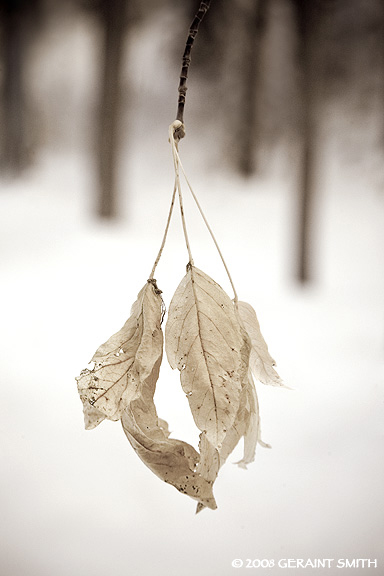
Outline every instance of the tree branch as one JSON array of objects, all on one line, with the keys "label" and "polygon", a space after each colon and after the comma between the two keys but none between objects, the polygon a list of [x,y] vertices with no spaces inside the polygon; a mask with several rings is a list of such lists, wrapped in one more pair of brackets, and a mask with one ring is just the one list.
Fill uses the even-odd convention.
[{"label": "tree branch", "polygon": [[187,82],[189,66],[191,61],[191,52],[195,38],[198,32],[199,26],[210,6],[211,0],[202,0],[198,10],[190,27],[182,61],[182,66],[178,91],[179,92],[178,105],[176,120],[178,120],[183,124],[175,131],[174,136],[178,141],[185,136],[184,123],[183,119],[186,96],[187,88]]}]

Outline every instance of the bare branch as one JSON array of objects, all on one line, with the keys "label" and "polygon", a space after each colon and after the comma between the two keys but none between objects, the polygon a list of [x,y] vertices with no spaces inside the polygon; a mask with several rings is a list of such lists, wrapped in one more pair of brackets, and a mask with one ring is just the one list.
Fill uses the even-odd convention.
[{"label": "bare branch", "polygon": [[210,6],[211,0],[202,0],[198,10],[190,27],[182,61],[182,66],[178,90],[179,94],[177,114],[176,119],[182,123],[182,126],[175,132],[174,137],[179,140],[185,136],[185,133],[183,121],[184,109],[186,96],[188,71],[191,60],[191,52],[195,38],[198,32],[199,26]]}]

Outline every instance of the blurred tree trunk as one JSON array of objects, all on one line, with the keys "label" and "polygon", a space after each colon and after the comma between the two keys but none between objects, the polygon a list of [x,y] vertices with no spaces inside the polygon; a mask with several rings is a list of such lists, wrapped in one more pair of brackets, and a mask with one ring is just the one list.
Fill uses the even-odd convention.
[{"label": "blurred tree trunk", "polygon": [[115,217],[118,211],[117,200],[117,167],[119,143],[119,121],[121,117],[121,75],[126,24],[126,12],[127,0],[101,0],[99,7],[102,22],[103,44],[102,80],[99,116],[99,140],[98,150],[99,184],[98,212],[101,217],[108,218]]},{"label": "blurred tree trunk", "polygon": [[1,9],[1,23],[3,72],[2,91],[2,143],[1,158],[4,169],[13,174],[18,174],[25,165],[27,160],[25,140],[25,109],[23,79],[23,68],[25,53],[25,28],[24,13],[25,1],[3,0],[0,5]]},{"label": "blurred tree trunk", "polygon": [[[219,101],[212,97],[214,110],[208,110],[209,102],[203,113],[215,115],[218,109],[221,123],[225,114],[228,125],[228,153],[234,168],[244,176],[250,176],[256,169],[256,154],[260,137],[259,101],[261,92],[260,88],[262,71],[263,44],[269,0],[222,0],[212,2],[208,15],[200,29],[196,47],[193,54],[193,68],[209,79],[212,84],[217,83],[220,87]],[[197,9],[198,0],[184,0],[187,6],[186,19],[191,21]]]},{"label": "blurred tree trunk", "polygon": [[238,139],[237,164],[239,172],[245,176],[251,176],[256,171],[255,154],[259,148],[260,130],[260,125],[258,113],[260,109],[259,102],[263,54],[262,45],[267,16],[268,0],[253,0],[244,5],[244,32],[242,49],[243,53],[243,66],[241,72],[241,101],[238,112],[238,126],[239,130]]},{"label": "blurred tree trunk", "polygon": [[295,5],[298,37],[298,59],[300,79],[301,121],[302,155],[299,183],[298,218],[298,251],[297,274],[298,279],[302,284],[311,279],[312,233],[315,180],[316,130],[316,89],[318,85],[317,81],[319,72],[318,61],[318,37],[317,33],[320,15],[320,0],[293,0]]}]

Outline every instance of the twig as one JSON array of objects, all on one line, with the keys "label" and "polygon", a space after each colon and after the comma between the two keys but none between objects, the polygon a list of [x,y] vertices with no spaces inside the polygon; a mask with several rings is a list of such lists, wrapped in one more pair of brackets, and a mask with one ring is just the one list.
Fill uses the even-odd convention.
[{"label": "twig", "polygon": [[191,60],[191,50],[201,22],[209,8],[211,0],[202,0],[198,10],[190,27],[182,61],[182,66],[178,90],[179,94],[177,114],[176,119],[181,122],[181,126],[176,130],[174,135],[177,140],[179,140],[185,136],[184,122],[183,118],[187,88],[187,80],[189,67]]}]

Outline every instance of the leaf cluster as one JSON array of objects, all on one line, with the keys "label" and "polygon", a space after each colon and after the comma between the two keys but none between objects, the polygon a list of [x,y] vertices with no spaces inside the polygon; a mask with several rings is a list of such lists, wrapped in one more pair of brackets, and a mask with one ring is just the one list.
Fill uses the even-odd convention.
[{"label": "leaf cluster", "polygon": [[[98,348],[92,359],[94,367],[83,370],[77,380],[79,394],[82,401],[86,428],[92,429],[105,419],[120,420],[125,434],[140,459],[160,478],[197,501],[197,512],[206,507],[216,509],[213,486],[219,471],[240,440],[244,437],[244,454],[238,465],[244,468],[254,460],[257,443],[269,447],[261,441],[259,409],[254,378],[265,384],[276,386],[283,385],[275,369],[275,363],[263,338],[255,311],[249,304],[239,301],[228,269],[216,240],[181,164],[177,144],[177,133],[184,125],[176,120],[169,128],[175,171],[175,185],[163,240],[149,279],[139,293],[130,316],[122,328]],[[170,367],[179,370],[182,389],[186,395],[195,424],[200,431],[199,452],[183,441],[170,438],[167,423],[158,417],[154,401],[154,395],[163,356],[164,346]],[[233,301],[216,282],[194,265],[186,225],[180,179],[180,168],[221,258],[234,292]],[[185,241],[189,259],[185,275],[176,290],[170,304],[164,335],[162,328],[165,308],[161,293],[153,276],[164,247],[176,197],[177,191]]]},{"label": "leaf cluster", "polygon": [[[219,470],[240,440],[244,437],[244,456],[238,464],[244,468],[254,460],[257,442],[267,446],[261,441],[259,409],[253,377],[266,384],[283,385],[274,368],[274,361],[261,334],[255,311],[249,304],[232,300],[214,280],[193,265],[188,263],[186,274],[178,286],[170,304],[164,338],[162,326],[164,315],[164,302],[155,280],[151,279],[146,282],[132,307],[130,316],[121,329],[98,348],[92,359],[93,367],[83,370],[77,380],[79,394],[82,402],[86,429],[93,429],[105,419],[121,421],[124,432],[131,445],[144,464],[161,479],[198,502],[197,511],[205,507],[216,509],[213,486]],[[171,367],[180,371],[181,386],[186,395],[193,418],[200,432],[199,452],[187,443],[170,437],[167,423],[158,416],[153,400],[163,355],[164,339],[166,354]]]}]

